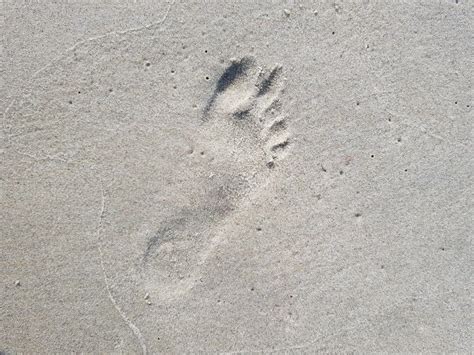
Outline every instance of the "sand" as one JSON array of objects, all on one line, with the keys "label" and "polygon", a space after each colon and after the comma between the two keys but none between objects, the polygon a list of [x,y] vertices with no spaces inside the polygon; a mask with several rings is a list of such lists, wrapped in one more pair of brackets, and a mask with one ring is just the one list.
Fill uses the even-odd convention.
[{"label": "sand", "polygon": [[0,351],[7,353],[123,352],[128,353],[356,353],[378,352],[469,353],[472,349],[471,281],[472,181],[473,14],[474,2],[465,0],[417,1],[102,1],[2,1],[2,95],[0,239]]}]

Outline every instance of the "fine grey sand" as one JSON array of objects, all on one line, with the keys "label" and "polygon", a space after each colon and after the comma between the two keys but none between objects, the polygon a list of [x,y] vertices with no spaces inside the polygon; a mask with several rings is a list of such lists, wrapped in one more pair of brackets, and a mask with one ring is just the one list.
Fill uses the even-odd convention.
[{"label": "fine grey sand", "polygon": [[412,1],[178,1],[2,1],[2,113],[0,181],[0,353],[177,353],[412,353],[472,352],[472,118],[474,38],[474,2],[466,0]]}]

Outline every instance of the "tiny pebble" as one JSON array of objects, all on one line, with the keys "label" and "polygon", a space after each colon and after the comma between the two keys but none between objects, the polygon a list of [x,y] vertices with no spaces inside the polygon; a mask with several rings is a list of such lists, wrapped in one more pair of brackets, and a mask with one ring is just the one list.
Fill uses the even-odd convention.
[{"label": "tiny pebble", "polygon": [[313,14],[316,15],[318,15],[318,10],[314,10]]},{"label": "tiny pebble", "polygon": [[20,286],[21,284],[19,280],[16,280],[15,282],[15,286]]},{"label": "tiny pebble", "polygon": [[290,12],[288,9],[284,9],[283,11],[286,16],[289,17],[291,13]]},{"label": "tiny pebble", "polygon": [[146,300],[147,305],[152,305],[152,302],[150,300]]},{"label": "tiny pebble", "polygon": [[145,300],[148,300],[150,297],[149,293],[146,293],[144,297]]}]

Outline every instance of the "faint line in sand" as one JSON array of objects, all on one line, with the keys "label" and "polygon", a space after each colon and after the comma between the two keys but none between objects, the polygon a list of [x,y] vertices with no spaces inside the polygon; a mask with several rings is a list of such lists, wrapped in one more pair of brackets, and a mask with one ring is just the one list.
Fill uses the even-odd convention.
[{"label": "faint line in sand", "polygon": [[72,46],[66,49],[63,54],[60,55],[51,61],[43,67],[33,73],[32,78],[36,77],[40,73],[64,57],[68,53],[74,50],[81,45],[98,40],[111,36],[116,35],[123,35],[128,33],[135,32],[151,28],[157,26],[159,30],[164,23],[168,17],[170,11],[176,0],[173,0],[168,7],[168,8],[164,15],[160,21],[143,26],[116,31],[111,31],[104,34],[88,38],[77,42]]},{"label": "faint line in sand", "polygon": [[[169,5],[167,10],[161,20],[144,26],[117,31],[111,31],[104,34],[88,38],[77,42],[72,46],[68,48],[60,55],[53,59],[44,66],[34,72],[31,76],[32,79],[51,66],[56,62],[60,60],[66,56],[66,54],[74,50],[81,45],[101,39],[114,35],[123,35],[132,32],[136,32],[142,30],[149,29],[155,26],[159,29],[165,22],[170,12],[173,5],[175,4],[176,0],[173,0]],[[4,121],[8,111],[12,107],[15,102],[16,98],[13,98],[7,106],[3,112],[3,116],[2,121]]]},{"label": "faint line in sand", "polygon": [[147,354],[147,348],[143,336],[138,328],[127,316],[120,308],[111,291],[111,288],[108,279],[104,264],[104,259],[102,250],[101,245],[101,237],[100,235],[105,212],[105,192],[103,187],[101,184],[101,210],[99,216],[99,223],[96,234],[97,236],[97,247],[99,252],[100,258],[100,262],[105,285],[109,299],[116,310],[127,325],[131,329],[133,333],[136,337],[139,342],[142,349],[143,354]]}]

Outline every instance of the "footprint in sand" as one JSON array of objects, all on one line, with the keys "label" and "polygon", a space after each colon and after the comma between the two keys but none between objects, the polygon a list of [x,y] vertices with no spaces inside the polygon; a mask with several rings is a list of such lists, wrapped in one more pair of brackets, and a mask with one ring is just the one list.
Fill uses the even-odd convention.
[{"label": "footprint in sand", "polygon": [[239,60],[232,60],[218,80],[213,93],[204,107],[200,129],[200,139],[204,141],[214,158],[208,169],[210,176],[207,182],[207,192],[190,208],[183,209],[172,219],[163,224],[160,229],[149,238],[143,256],[142,266],[149,289],[171,296],[185,292],[199,279],[196,273],[209,254],[209,248],[213,248],[216,240],[213,235],[216,227],[237,208],[239,204],[254,187],[260,185],[260,179],[266,179],[278,162],[286,155],[290,142],[287,127],[287,118],[282,111],[282,95],[283,91],[282,66],[276,66],[269,70],[258,67],[254,59],[249,57],[245,57]]}]

